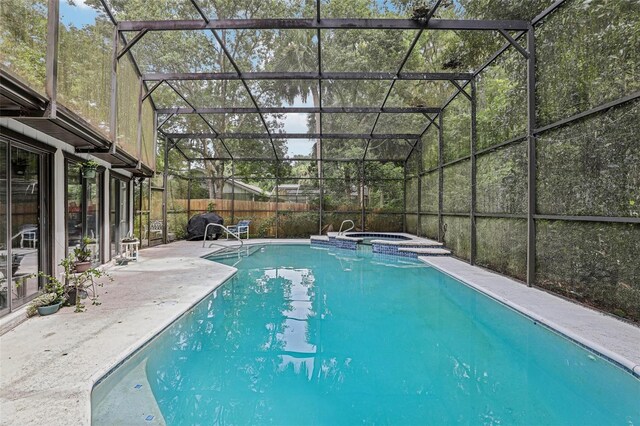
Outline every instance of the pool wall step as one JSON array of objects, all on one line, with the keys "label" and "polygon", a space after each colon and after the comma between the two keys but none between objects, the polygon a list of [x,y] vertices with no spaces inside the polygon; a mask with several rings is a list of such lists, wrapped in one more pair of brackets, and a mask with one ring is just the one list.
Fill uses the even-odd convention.
[{"label": "pool wall step", "polygon": [[374,240],[372,242],[372,248],[374,253],[406,257],[417,258],[418,253],[416,252],[405,250],[403,249],[439,249],[443,247],[442,243],[431,240],[426,239],[422,240],[396,241]]},{"label": "pool wall step", "polygon": [[397,250],[401,253],[409,253],[413,257],[417,258],[418,255],[423,256],[449,256],[452,254],[449,250],[441,248],[401,248]]},{"label": "pool wall step", "polygon": [[334,247],[333,243],[328,236],[325,236],[322,235],[318,236],[311,236],[310,238],[310,242],[312,246],[330,247]]}]

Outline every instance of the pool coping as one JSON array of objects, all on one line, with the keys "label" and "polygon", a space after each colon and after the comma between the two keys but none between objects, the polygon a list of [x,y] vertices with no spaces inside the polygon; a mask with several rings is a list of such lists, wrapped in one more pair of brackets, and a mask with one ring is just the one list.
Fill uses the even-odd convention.
[{"label": "pool coping", "polygon": [[[613,338],[617,334],[613,327],[625,328],[627,333],[638,335],[629,338],[631,346],[636,341],[636,353],[640,335],[640,328],[620,320],[603,312],[597,311],[534,287],[528,287],[521,283],[507,277],[467,263],[461,260],[450,257],[446,258],[438,258],[419,256],[419,260],[471,288],[530,319],[535,323],[540,325],[615,365],[640,380],[640,363],[631,359],[617,351],[607,348],[605,340],[610,339],[614,340],[625,346],[620,338]],[[519,296],[515,293],[534,295],[539,298],[560,305],[567,310],[564,320],[565,324],[561,324],[556,320],[549,318],[548,311],[546,316],[533,306],[526,307],[522,301],[518,302],[512,300]],[[600,338],[594,333],[590,336],[580,329],[581,324],[569,313],[579,313],[578,317],[586,317],[590,321],[611,332],[602,334]],[[502,284],[506,284],[512,293],[511,298],[507,293],[499,294],[499,290],[491,289],[477,280],[482,277],[489,278],[494,281],[498,287]],[[633,348],[627,348],[629,353],[633,353]]]}]

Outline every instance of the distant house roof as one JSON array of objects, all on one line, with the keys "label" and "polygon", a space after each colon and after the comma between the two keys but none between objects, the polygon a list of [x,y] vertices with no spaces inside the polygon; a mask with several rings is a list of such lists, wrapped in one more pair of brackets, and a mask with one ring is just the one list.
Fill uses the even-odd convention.
[{"label": "distant house roof", "polygon": [[259,187],[237,180],[229,180],[227,183],[238,188],[240,188],[248,192],[263,196],[268,196],[269,194]]}]

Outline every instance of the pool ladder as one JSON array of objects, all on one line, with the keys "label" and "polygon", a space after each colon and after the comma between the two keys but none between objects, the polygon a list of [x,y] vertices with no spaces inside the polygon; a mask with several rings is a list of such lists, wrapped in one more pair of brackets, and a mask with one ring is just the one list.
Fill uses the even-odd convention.
[{"label": "pool ladder", "polygon": [[[350,220],[344,220],[341,224],[338,234],[339,236],[353,229],[354,229],[355,225],[354,221]],[[342,229],[345,224],[346,223],[351,223],[351,226],[347,229],[343,231]]]},{"label": "pool ladder", "polygon": [[[227,228],[223,225],[214,223],[210,223],[206,225],[203,240],[203,248],[204,248],[207,240],[208,230],[210,226],[218,227],[225,231],[229,235],[231,235],[241,243],[238,249],[242,248],[244,244],[242,240],[238,234],[234,233]],[[209,248],[214,245],[219,247],[228,248],[229,246],[221,244],[215,243],[210,243]]]}]

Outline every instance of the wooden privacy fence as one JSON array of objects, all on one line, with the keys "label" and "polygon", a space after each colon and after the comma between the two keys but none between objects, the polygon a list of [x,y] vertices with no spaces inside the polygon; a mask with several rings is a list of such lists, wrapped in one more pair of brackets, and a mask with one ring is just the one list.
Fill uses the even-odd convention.
[{"label": "wooden privacy fence", "polygon": [[[250,212],[254,213],[263,212],[290,211],[306,212],[312,210],[312,205],[306,203],[274,202],[239,200],[219,199],[191,199],[190,208],[191,212],[202,211],[208,211],[210,203],[213,203],[213,211],[234,211],[239,213],[244,212]],[[173,199],[173,210],[182,210],[187,211],[188,203],[188,199]]]}]

